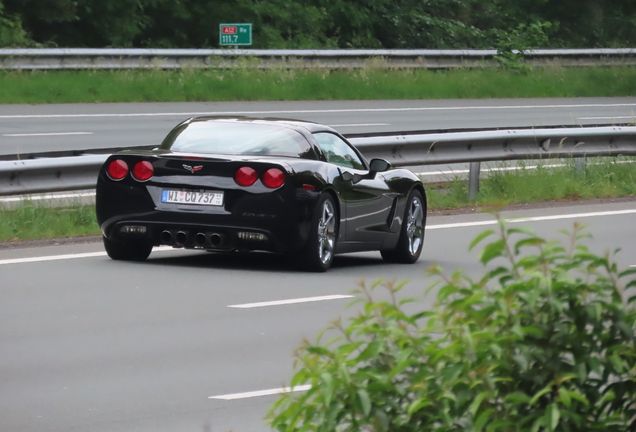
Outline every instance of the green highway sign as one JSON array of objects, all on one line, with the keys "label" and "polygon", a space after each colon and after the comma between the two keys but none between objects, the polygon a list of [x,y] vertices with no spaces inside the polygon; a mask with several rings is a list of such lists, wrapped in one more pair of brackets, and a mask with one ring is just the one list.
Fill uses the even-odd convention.
[{"label": "green highway sign", "polygon": [[252,23],[244,23],[242,24],[219,24],[219,43],[221,46],[234,45],[252,45]]}]

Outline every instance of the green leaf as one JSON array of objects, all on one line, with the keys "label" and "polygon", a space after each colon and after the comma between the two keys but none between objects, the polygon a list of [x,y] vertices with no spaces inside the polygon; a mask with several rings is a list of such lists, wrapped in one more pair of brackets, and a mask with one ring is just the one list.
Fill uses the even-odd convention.
[{"label": "green leaf", "polygon": [[533,236],[535,235],[535,231],[528,227],[525,227],[521,226],[523,227],[508,228],[505,232],[509,235],[517,233],[518,234],[524,234]]},{"label": "green leaf", "polygon": [[565,388],[561,387],[559,389],[559,401],[565,406],[570,409],[571,403],[571,398],[568,392]]},{"label": "green leaf", "polygon": [[464,366],[463,363],[458,363],[446,369],[443,373],[443,381],[448,383],[452,383],[457,380],[457,379],[461,373]]},{"label": "green leaf", "polygon": [[494,259],[502,256],[505,248],[505,240],[502,239],[495,242],[489,244],[483,249],[480,257],[480,261],[484,264],[488,263]]},{"label": "green leaf", "polygon": [[534,422],[531,428],[531,432],[538,432],[541,427],[544,426],[544,417],[538,417]]},{"label": "green leaf", "polygon": [[486,424],[491,418],[491,415],[495,410],[491,408],[484,411],[484,412],[480,414],[475,423],[474,430],[476,432],[480,432]]},{"label": "green leaf", "polygon": [[524,372],[528,370],[528,360],[525,355],[521,354],[518,354],[513,356],[514,361],[518,364],[522,372],[523,370]]},{"label": "green leaf", "polygon": [[469,251],[471,250],[484,239],[489,236],[495,233],[494,232],[493,230],[486,230],[478,235],[471,243],[469,247]]},{"label": "green leaf", "polygon": [[410,416],[411,415],[423,408],[431,405],[431,403],[429,399],[422,397],[421,397],[412,402],[409,406],[407,412]]},{"label": "green leaf", "polygon": [[620,374],[621,373],[622,373],[624,369],[624,365],[622,359],[617,355],[615,354],[610,357],[610,362],[611,362],[613,366],[615,371]]},{"label": "green leaf", "polygon": [[567,391],[567,392],[571,399],[577,400],[587,406],[590,404],[587,398],[583,395],[575,391]]},{"label": "green leaf", "polygon": [[540,328],[533,326],[525,326],[520,328],[522,330],[524,334],[534,336],[538,338],[543,338],[545,337],[545,333]]},{"label": "green leaf", "polygon": [[334,395],[335,384],[333,376],[329,373],[324,373],[320,375],[320,379],[322,382],[324,387],[321,393],[323,396],[325,406],[329,406]]},{"label": "green leaf", "polygon": [[381,410],[375,410],[375,420],[374,424],[379,432],[387,432],[389,429],[389,420],[385,412]]},{"label": "green leaf", "polygon": [[529,404],[532,405],[542,396],[546,394],[551,391],[551,388],[552,384],[548,384],[548,386],[547,386],[540,391],[535,394],[530,401]]},{"label": "green leaf", "polygon": [[356,360],[358,362],[363,362],[372,358],[376,358],[378,355],[382,347],[382,341],[374,341],[367,345],[367,346],[359,355]]},{"label": "green leaf", "polygon": [[629,326],[628,324],[623,321],[619,321],[615,323],[617,327],[621,332],[625,338],[631,341],[634,339],[634,329]]},{"label": "green leaf", "polygon": [[632,268],[628,269],[619,273],[619,278],[622,278],[629,275],[636,274],[636,268]]},{"label": "green leaf", "polygon": [[357,393],[359,398],[364,416],[367,417],[369,416],[371,409],[371,401],[368,392],[364,389],[359,389]]},{"label": "green leaf", "polygon": [[479,407],[483,401],[489,394],[486,392],[481,392],[476,396],[474,400],[471,404],[468,410],[471,415],[474,416],[479,408]]},{"label": "green leaf", "polygon": [[524,247],[525,246],[537,246],[545,243],[545,240],[544,240],[540,238],[528,238],[530,239],[525,239],[521,240],[516,243],[515,244],[515,253],[519,253],[520,249]]},{"label": "green leaf", "polygon": [[506,401],[509,401],[516,405],[522,404],[529,403],[531,399],[528,395],[522,392],[519,391],[508,394],[505,398]]},{"label": "green leaf", "polygon": [[489,345],[491,351],[497,358],[501,358],[503,352],[502,348],[498,345],[494,343]]},{"label": "green leaf", "polygon": [[585,364],[586,363],[580,363],[575,366],[575,371],[580,385],[586,382],[587,378],[587,368]]},{"label": "green leaf", "polygon": [[546,410],[545,419],[545,423],[550,431],[554,431],[558,425],[560,418],[560,412],[556,404],[550,404]]}]

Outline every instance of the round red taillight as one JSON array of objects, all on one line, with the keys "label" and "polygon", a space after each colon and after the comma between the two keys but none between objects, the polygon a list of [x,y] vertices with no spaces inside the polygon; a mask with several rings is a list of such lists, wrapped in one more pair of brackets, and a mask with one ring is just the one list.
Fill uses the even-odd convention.
[{"label": "round red taillight", "polygon": [[117,159],[110,162],[107,168],[107,173],[109,177],[113,180],[121,180],[127,175],[128,171],[128,165],[122,159]]},{"label": "round red taillight", "polygon": [[279,169],[275,168],[271,168],[264,173],[262,177],[262,181],[265,186],[269,188],[277,188],[283,185],[285,181],[285,176],[283,172]]},{"label": "round red taillight", "polygon": [[150,179],[154,173],[154,169],[151,163],[147,161],[140,161],[135,164],[132,171],[132,175],[135,180],[142,181],[146,181]]},{"label": "round red taillight", "polygon": [[258,176],[255,170],[249,167],[241,167],[235,172],[234,179],[237,184],[241,186],[250,186],[254,184],[258,178]]}]

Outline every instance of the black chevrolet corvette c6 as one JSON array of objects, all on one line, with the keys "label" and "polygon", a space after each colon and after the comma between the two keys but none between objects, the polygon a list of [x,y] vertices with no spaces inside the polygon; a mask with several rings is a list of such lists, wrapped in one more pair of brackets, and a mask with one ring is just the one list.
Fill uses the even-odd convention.
[{"label": "black chevrolet corvette c6", "polygon": [[309,122],[277,119],[199,117],[184,121],[174,128],[157,149],[147,151],[133,150],[120,152],[109,157],[99,173],[96,200],[97,219],[103,233],[105,249],[112,259],[145,260],[153,247],[161,245],[222,252],[259,250],[289,254],[306,270],[325,271],[330,267],[335,254],[378,250],[388,262],[414,263],[419,257],[422,249],[426,216],[426,200],[422,182],[407,169],[390,169],[390,164],[382,159],[367,161],[348,141],[330,127]]}]

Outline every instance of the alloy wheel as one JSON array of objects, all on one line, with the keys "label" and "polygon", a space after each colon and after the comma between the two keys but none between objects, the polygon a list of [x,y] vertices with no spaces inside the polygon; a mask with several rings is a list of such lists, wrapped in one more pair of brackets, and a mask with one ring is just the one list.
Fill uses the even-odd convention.
[{"label": "alloy wheel", "polygon": [[416,196],[411,201],[409,204],[409,208],[406,222],[407,226],[406,230],[408,241],[409,251],[412,255],[416,255],[422,244],[424,235],[423,223],[424,217],[423,207],[420,198]]},{"label": "alloy wheel", "polygon": [[320,261],[324,264],[327,264],[332,258],[334,250],[336,231],[336,227],[335,212],[333,204],[331,200],[328,199],[323,202],[320,218],[318,222],[318,253]]}]

